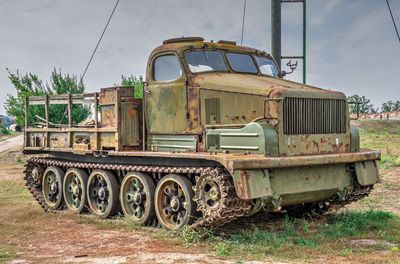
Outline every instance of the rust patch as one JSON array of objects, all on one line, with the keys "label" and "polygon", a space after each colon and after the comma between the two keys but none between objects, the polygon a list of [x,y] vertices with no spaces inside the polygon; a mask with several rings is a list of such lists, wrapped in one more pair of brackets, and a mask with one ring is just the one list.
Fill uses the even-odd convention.
[{"label": "rust patch", "polygon": [[247,170],[241,170],[240,173],[241,182],[241,186],[242,188],[240,197],[243,199],[250,199],[251,197],[249,182],[249,179],[250,175],[245,171]]},{"label": "rust patch", "polygon": [[203,126],[201,125],[200,118],[200,94],[199,89],[196,84],[196,80],[195,76],[189,74],[188,79],[188,85],[187,89],[188,93],[188,125],[186,131],[187,133],[200,134],[203,132]]}]

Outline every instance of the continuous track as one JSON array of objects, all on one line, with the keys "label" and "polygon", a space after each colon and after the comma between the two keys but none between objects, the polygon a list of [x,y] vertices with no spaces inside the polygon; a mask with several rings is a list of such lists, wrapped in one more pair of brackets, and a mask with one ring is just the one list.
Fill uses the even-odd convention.
[{"label": "continuous track", "polygon": [[38,157],[29,159],[25,165],[25,183],[29,190],[42,208],[46,211],[58,211],[65,208],[59,208],[59,210],[53,210],[48,207],[43,197],[41,185],[41,181],[35,181],[32,176],[32,172],[35,166],[42,166],[42,169],[51,166],[62,167],[65,171],[69,168],[78,168],[92,170],[98,169],[111,170],[122,176],[130,171],[134,171],[150,173],[159,177],[162,174],[174,173],[175,174],[186,174],[192,179],[196,176],[208,174],[215,176],[217,180],[224,186],[222,196],[222,205],[218,210],[196,221],[192,226],[194,228],[211,228],[225,224],[245,215],[249,211],[251,206],[249,201],[241,200],[236,195],[231,177],[220,168],[208,167],[173,167],[151,166],[144,166],[112,164],[105,164],[81,162],[74,162],[49,158],[42,158]]},{"label": "continuous track", "polygon": [[[251,207],[250,201],[242,200],[237,197],[231,177],[222,168],[206,167],[174,167],[152,166],[146,166],[106,164],[79,162],[74,162],[49,158],[32,158],[25,163],[25,183],[29,190],[42,208],[46,211],[58,211],[66,208],[63,206],[56,210],[50,209],[47,205],[42,194],[41,181],[36,181],[32,175],[33,168],[40,166],[39,170],[43,170],[49,166],[57,166],[65,169],[72,168],[79,168],[91,170],[97,169],[110,170],[116,172],[123,177],[127,172],[132,171],[151,173],[156,176],[155,180],[163,174],[173,173],[180,174],[186,174],[189,178],[198,180],[198,177],[206,175],[212,175],[215,180],[222,187],[221,204],[218,209],[209,213],[200,205],[197,209],[203,213],[203,217],[195,222],[191,227],[195,229],[202,228],[210,228],[220,226],[246,215],[250,211]],[[349,195],[345,201],[331,203],[323,208],[319,208],[322,213],[332,209],[338,209],[346,205],[359,200],[369,195],[374,186],[363,186],[356,184],[353,192]],[[195,186],[195,194],[194,201],[198,200],[200,195]]]}]

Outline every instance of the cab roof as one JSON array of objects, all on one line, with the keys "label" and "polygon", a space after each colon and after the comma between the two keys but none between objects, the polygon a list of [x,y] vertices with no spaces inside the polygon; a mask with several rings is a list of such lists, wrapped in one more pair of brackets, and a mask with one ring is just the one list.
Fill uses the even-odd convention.
[{"label": "cab roof", "polygon": [[178,54],[183,55],[183,52],[188,49],[198,49],[203,48],[216,49],[227,50],[235,52],[252,53],[257,54],[261,54],[265,55],[270,56],[269,54],[264,51],[259,50],[245,46],[237,45],[235,41],[220,40],[216,42],[212,41],[206,41],[201,37],[181,37],[179,38],[175,38],[164,40],[162,45],[154,49],[151,55],[152,56],[157,53],[164,51],[171,50],[175,50]]}]

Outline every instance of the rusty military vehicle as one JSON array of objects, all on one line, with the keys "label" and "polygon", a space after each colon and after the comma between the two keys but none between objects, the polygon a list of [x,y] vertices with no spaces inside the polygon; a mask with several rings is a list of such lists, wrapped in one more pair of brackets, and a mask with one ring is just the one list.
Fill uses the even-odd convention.
[{"label": "rusty military vehicle", "polygon": [[[169,229],[176,229],[186,225],[197,227],[214,227],[241,217],[250,216],[261,210],[269,211],[296,210],[303,211],[335,205],[343,205],[367,196],[379,179],[376,161],[381,157],[379,152],[360,148],[358,128],[351,126],[346,96],[342,93],[284,80],[272,57],[265,52],[226,41],[206,42],[202,37],[168,39],[150,54],[143,90],[143,98],[135,98],[133,87],[115,87],[101,89],[100,93],[57,95],[26,98],[26,111],[36,105],[46,108],[40,125],[26,117],[24,154],[37,154],[27,161],[25,173],[26,185],[44,210],[60,210],[67,209],[78,212],[88,211],[101,218],[106,218],[121,212],[141,224],[158,224]],[[92,105],[91,122],[76,124],[71,115],[75,104]],[[54,104],[65,104],[68,123],[62,125],[49,122],[49,108]]]}]

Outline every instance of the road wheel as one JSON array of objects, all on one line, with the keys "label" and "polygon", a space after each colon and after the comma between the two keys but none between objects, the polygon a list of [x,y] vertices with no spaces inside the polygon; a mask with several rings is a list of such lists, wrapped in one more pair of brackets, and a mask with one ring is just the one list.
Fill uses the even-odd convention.
[{"label": "road wheel", "polygon": [[185,177],[173,174],[168,174],[160,180],[156,187],[155,196],[155,211],[160,224],[167,229],[178,229],[185,225],[188,225],[194,222],[196,211],[196,204],[193,200],[194,194],[192,183]]},{"label": "road wheel", "polygon": [[63,190],[64,198],[67,206],[70,210],[81,213],[87,206],[87,198],[86,191],[88,178],[88,174],[82,169],[70,168],[65,174],[64,179]]},{"label": "road wheel", "polygon": [[115,177],[112,172],[103,170],[94,170],[90,175],[88,180],[87,187],[87,195],[89,208],[91,212],[101,218],[106,218],[112,216],[116,213],[119,206],[118,201],[119,185]]},{"label": "road wheel", "polygon": [[61,168],[52,166],[46,169],[43,175],[42,184],[42,190],[44,199],[48,207],[53,210],[62,209],[64,203],[62,187],[63,186],[64,172]]},{"label": "road wheel", "polygon": [[155,217],[154,202],[155,185],[153,179],[147,174],[142,173],[138,172],[129,172],[124,178],[121,184],[120,197],[121,209],[125,216],[132,217],[133,221],[137,222],[141,224],[150,224]]}]

